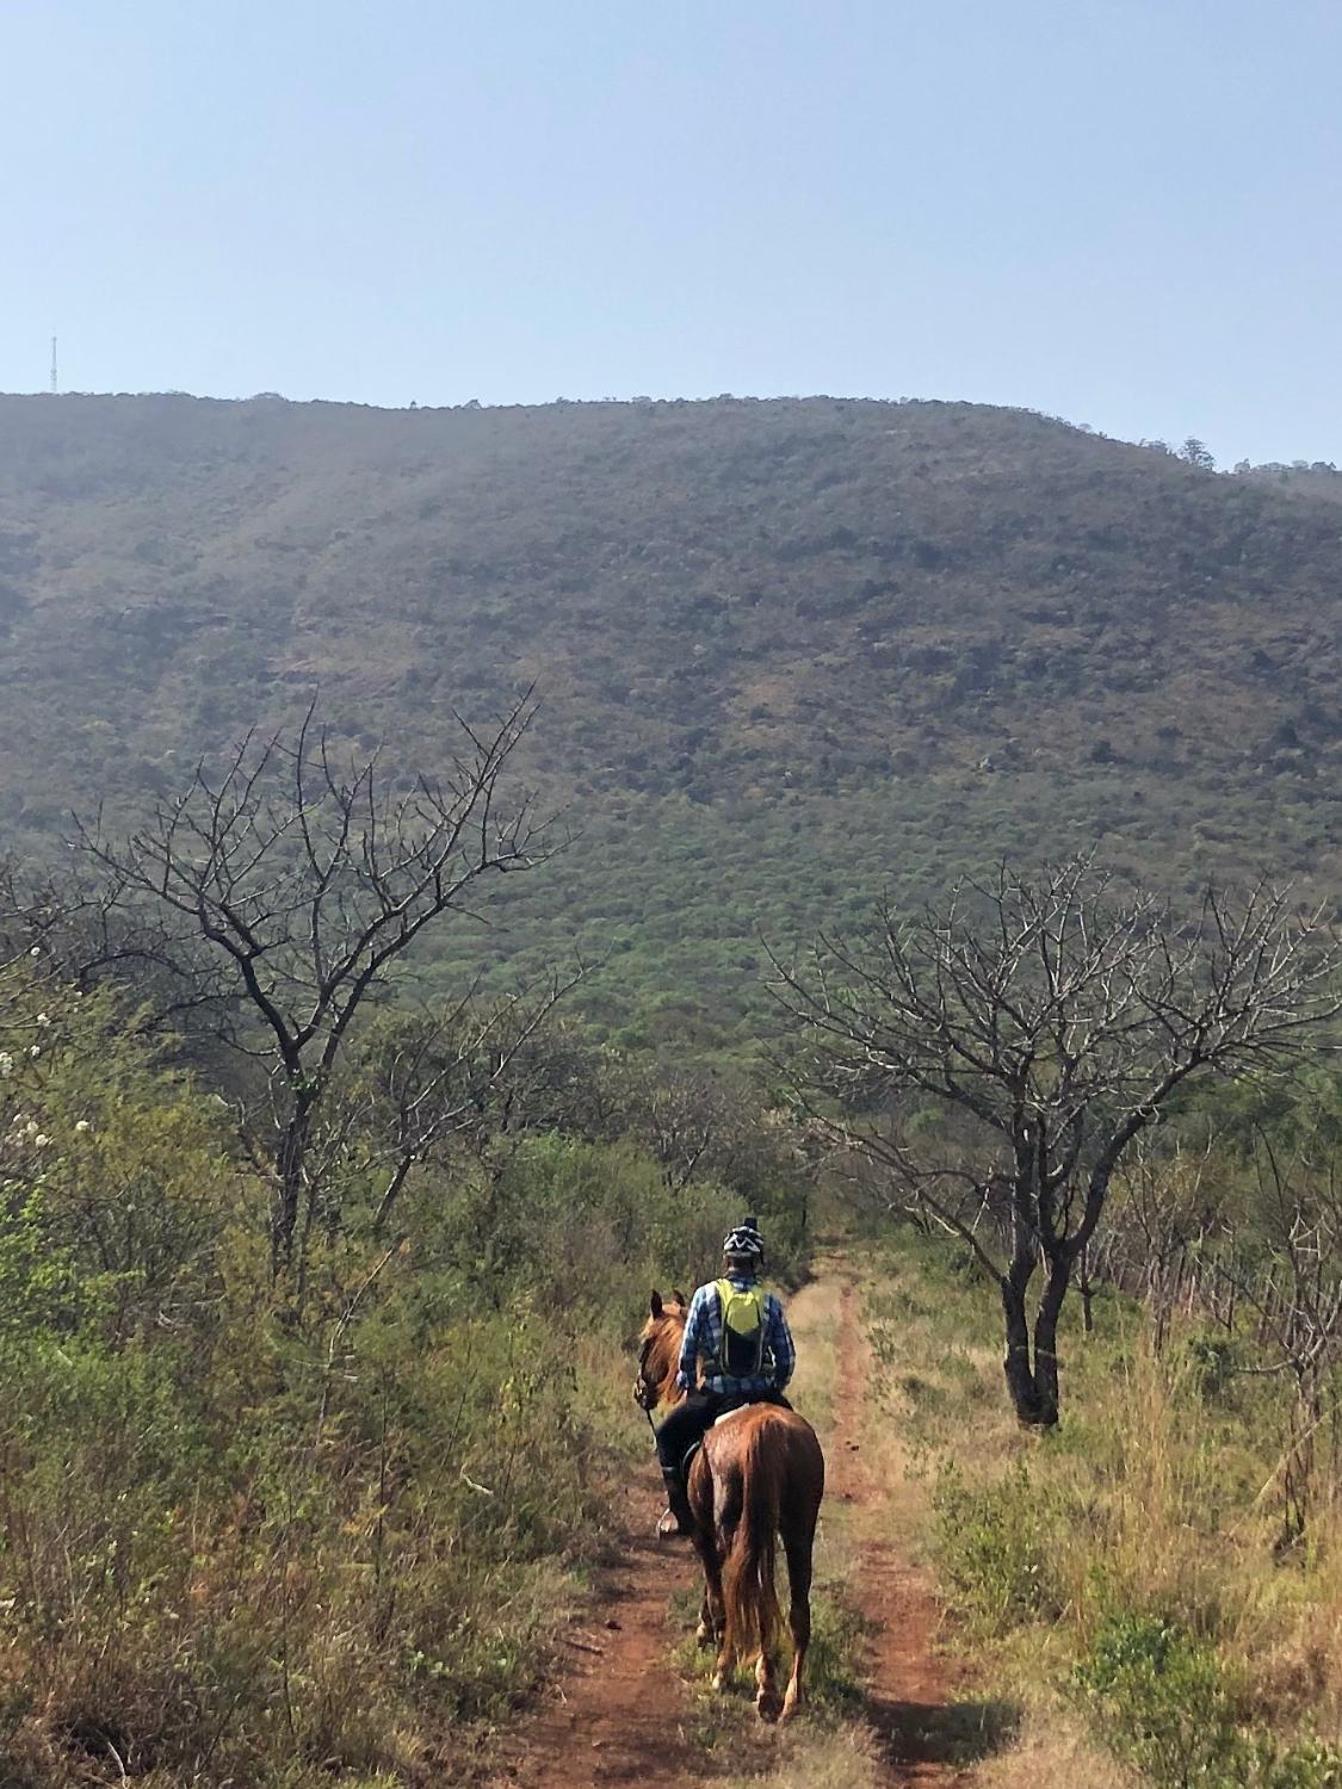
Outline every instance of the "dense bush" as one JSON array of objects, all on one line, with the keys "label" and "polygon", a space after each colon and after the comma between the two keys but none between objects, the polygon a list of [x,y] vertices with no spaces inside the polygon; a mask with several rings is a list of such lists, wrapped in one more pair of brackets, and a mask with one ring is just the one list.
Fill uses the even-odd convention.
[{"label": "dense bush", "polygon": [[1047,1493],[1021,1460],[1011,1472],[992,1485],[970,1487],[952,1462],[945,1465],[935,1489],[933,1502],[940,1559],[948,1581],[986,1632],[999,1635],[1026,1621],[1052,1617],[1060,1612],[1058,1585],[1053,1573],[1052,1520]]},{"label": "dense bush", "polygon": [[1157,1783],[1177,1789],[1247,1782],[1243,1774],[1232,1775],[1244,1761],[1244,1747],[1233,1721],[1231,1704],[1216,1651],[1175,1625],[1157,1618],[1122,1613],[1107,1620],[1072,1675],[1075,1687],[1097,1711],[1113,1746]]},{"label": "dense bush", "polygon": [[1073,1686],[1096,1715],[1114,1750],[1162,1789],[1335,1789],[1342,1781],[1342,1751],[1312,1739],[1284,1746],[1265,1735],[1250,1735],[1237,1723],[1233,1684],[1215,1648],[1162,1617],[1125,1612],[1110,1616],[1073,1672]]},{"label": "dense bush", "polygon": [[440,1783],[467,1772],[472,1746],[533,1684],[573,1588],[565,1569],[598,1554],[607,1537],[606,1489],[647,1441],[628,1397],[628,1347],[652,1284],[703,1277],[740,1195],[693,1175],[671,1192],[661,1163],[636,1137],[599,1140],[511,1124],[439,1153],[409,1179],[393,1240],[371,1241],[353,1175],[343,1221],[312,1240],[304,1295],[271,1286],[266,1241],[269,1189],[239,1152],[223,1102],[155,1059],[107,994],[82,997],[28,957],[0,969],[0,1658],[0,1774],[17,1789],[133,1776],[159,1789],[182,1784]]},{"label": "dense bush", "polygon": [[1272,863],[1335,891],[1338,508],[1301,485],[1208,476],[1170,456],[1106,440],[1024,411],[955,404],[830,400],[579,405],[394,413],[353,406],[70,396],[2,400],[0,628],[5,630],[7,727],[0,749],[0,809],[17,844],[49,847],[72,804],[126,813],[180,784],[180,767],[246,729],[289,719],[318,685],[343,740],[362,751],[383,739],[391,775],[443,769],[446,712],[483,719],[542,671],[543,713],[526,770],[582,834],[545,890],[510,889],[500,923],[435,939],[445,987],[484,967],[501,982],[571,932],[601,968],[582,992],[644,1045],[678,1041],[731,1053],[755,1042],[742,1017],[768,1023],[754,965],[760,936],[801,937],[893,885],[922,896],[1007,851],[1054,856],[1067,841],[1102,836],[1112,861],[1180,884]]}]

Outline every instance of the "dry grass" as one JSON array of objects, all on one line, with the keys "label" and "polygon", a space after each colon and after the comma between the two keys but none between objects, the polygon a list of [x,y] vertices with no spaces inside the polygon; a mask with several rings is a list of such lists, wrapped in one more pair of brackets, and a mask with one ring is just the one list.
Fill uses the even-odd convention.
[{"label": "dry grass", "polygon": [[1138,1778],[1096,1748],[1072,1718],[1054,1705],[1027,1710],[1011,1749],[981,1762],[974,1771],[974,1789],[1137,1789]]},{"label": "dry grass", "polygon": [[1087,1340],[1075,1329],[1064,1341],[1064,1427],[1049,1437],[1022,1432],[1012,1418],[1002,1389],[991,1291],[947,1272],[945,1254],[902,1240],[889,1271],[867,1294],[888,1422],[901,1433],[888,1452],[906,1449],[920,1489],[930,1492],[944,1463],[953,1461],[965,1485],[987,1489],[1025,1477],[1024,1504],[1001,1504],[1005,1547],[1019,1538],[1026,1515],[1036,1531],[1047,1583],[1038,1621],[988,1639],[962,1628],[961,1641],[1030,1711],[1015,1751],[980,1768],[987,1785],[1123,1781],[1094,1758],[1081,1773],[1072,1754],[1082,1742],[1059,1691],[1104,1620],[1118,1610],[1153,1611],[1177,1621],[1218,1649],[1243,1719],[1286,1738],[1305,1728],[1335,1742],[1342,1733],[1342,1520],[1320,1516],[1309,1549],[1283,1562],[1273,1551],[1280,1524],[1275,1475],[1281,1455],[1271,1388],[1256,1380],[1211,1392],[1199,1383],[1194,1353],[1177,1334],[1162,1356],[1155,1353],[1139,1312],[1114,1301],[1102,1306],[1099,1335]]},{"label": "dry grass", "polygon": [[762,1774],[743,1775],[728,1780],[722,1789],[759,1789],[762,1784],[771,1789],[876,1789],[885,1780],[876,1742],[869,1728],[860,1723],[848,1723],[828,1732],[800,1727],[777,1741],[778,1756],[770,1762]]},{"label": "dry grass", "polygon": [[797,1344],[797,1372],[788,1392],[792,1402],[823,1434],[833,1422],[837,1362],[834,1344],[840,1320],[842,1286],[832,1275],[826,1274],[809,1282],[788,1302],[788,1320]]}]

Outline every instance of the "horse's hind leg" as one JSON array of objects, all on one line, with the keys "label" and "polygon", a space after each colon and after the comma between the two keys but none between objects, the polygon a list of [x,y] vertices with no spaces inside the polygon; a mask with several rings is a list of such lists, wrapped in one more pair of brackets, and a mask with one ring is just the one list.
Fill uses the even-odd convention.
[{"label": "horse's hind leg", "polygon": [[720,1641],[725,1629],[725,1616],[721,1571],[721,1555],[714,1517],[714,1489],[711,1473],[693,1472],[689,1489],[691,1509],[695,1519],[694,1542],[704,1574],[704,1589],[696,1638],[700,1647],[706,1648]]},{"label": "horse's hind leg", "polygon": [[804,1511],[786,1514],[783,1526],[783,1539],[788,1565],[790,1592],[789,1622],[794,1650],[791,1672],[783,1700],[780,1721],[787,1722],[801,1705],[803,1676],[811,1635],[810,1593],[813,1565],[813,1547],[818,1508],[809,1508]]},{"label": "horse's hind leg", "polygon": [[734,1526],[717,1531],[716,1546],[710,1541],[713,1552],[711,1569],[705,1555],[705,1570],[709,1588],[708,1599],[712,1609],[713,1637],[719,1645],[712,1678],[712,1687],[716,1692],[725,1689],[735,1662],[735,1650],[729,1641],[722,1577],[723,1565],[735,1541]]},{"label": "horse's hind leg", "polygon": [[755,1673],[757,1689],[756,1708],[761,1719],[772,1720],[779,1716],[779,1705],[774,1658],[772,1654],[772,1637],[763,1639]]},{"label": "horse's hind leg", "polygon": [[704,1571],[705,1583],[696,1638],[700,1648],[707,1648],[720,1642],[725,1632],[725,1617],[721,1573],[721,1564],[714,1537],[710,1536],[699,1553]]},{"label": "horse's hind leg", "polygon": [[735,1662],[735,1650],[729,1641],[723,1585],[723,1568],[736,1542],[738,1526],[742,1516],[742,1494],[739,1475],[731,1475],[724,1486],[721,1482],[717,1488],[721,1506],[715,1526],[709,1528],[701,1552],[707,1584],[707,1599],[710,1605],[715,1639],[720,1643],[712,1679],[713,1690],[722,1691],[726,1686]]}]

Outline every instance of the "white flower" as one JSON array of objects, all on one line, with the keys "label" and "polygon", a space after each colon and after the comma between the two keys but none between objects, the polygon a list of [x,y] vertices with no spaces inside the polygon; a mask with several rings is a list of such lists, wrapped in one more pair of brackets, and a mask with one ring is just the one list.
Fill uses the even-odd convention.
[{"label": "white flower", "polygon": [[45,1012],[39,1012],[36,1017],[36,1023],[39,1027],[44,1028],[50,1026],[51,1022],[50,1016]]},{"label": "white flower", "polygon": [[7,1078],[12,1075],[14,1058],[10,1052],[0,1052],[0,1078]]},{"label": "white flower", "polygon": [[29,1050],[29,1056],[32,1058],[38,1058],[41,1054],[41,1048],[37,1045],[32,1045]]},{"label": "white flower", "polygon": [[30,949],[29,956],[35,959],[41,955],[41,950],[39,946],[35,945]]},{"label": "white flower", "polygon": [[84,1119],[77,1121],[74,1128],[77,1133],[82,1134],[88,1133],[91,1129],[90,1121]]},{"label": "white flower", "polygon": [[38,1133],[33,1140],[36,1148],[41,1149],[49,1146],[52,1140],[49,1136],[43,1133]]},{"label": "white flower", "polygon": [[31,1138],[35,1138],[39,1132],[39,1126],[36,1120],[29,1119],[24,1127],[24,1134]]}]

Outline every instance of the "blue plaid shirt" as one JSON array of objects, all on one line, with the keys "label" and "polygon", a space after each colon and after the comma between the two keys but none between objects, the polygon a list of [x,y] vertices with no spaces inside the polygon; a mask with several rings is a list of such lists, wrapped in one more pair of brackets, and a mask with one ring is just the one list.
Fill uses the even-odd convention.
[{"label": "blue plaid shirt", "polygon": [[[761,1374],[736,1377],[713,1373],[704,1380],[704,1389],[718,1394],[752,1393],[785,1388],[795,1368],[795,1347],[780,1301],[773,1293],[764,1294],[765,1355]],[[682,1390],[689,1391],[695,1388],[697,1362],[701,1357],[712,1363],[718,1359],[722,1344],[722,1310],[715,1282],[698,1287],[691,1302],[682,1341],[677,1382]],[[758,1284],[751,1278],[731,1274],[730,1284],[742,1292]]]}]

